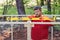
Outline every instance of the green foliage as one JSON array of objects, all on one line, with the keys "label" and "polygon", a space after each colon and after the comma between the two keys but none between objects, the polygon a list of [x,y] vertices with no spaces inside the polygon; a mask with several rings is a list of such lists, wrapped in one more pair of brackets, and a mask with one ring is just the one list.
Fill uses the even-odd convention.
[{"label": "green foliage", "polygon": [[60,1],[58,0],[54,0],[52,6],[51,4],[52,8],[52,14],[60,14]]},{"label": "green foliage", "polygon": [[3,6],[0,6],[0,15],[2,15],[3,11]]},{"label": "green foliage", "polygon": [[17,9],[16,7],[10,7],[10,9],[8,11],[7,15],[17,15],[18,14]]},{"label": "green foliage", "polygon": [[59,30],[60,30],[60,25],[58,24],[54,26],[54,29]]},{"label": "green foliage", "polygon": [[32,8],[25,8],[26,14],[29,15],[33,14],[34,12]]},{"label": "green foliage", "polygon": [[24,0],[24,2],[23,0],[24,4],[26,4],[31,0]]},{"label": "green foliage", "polygon": [[[10,7],[9,5],[8,10],[8,11],[6,15],[18,15],[17,12],[18,14],[16,6]],[[31,8],[25,8],[26,14],[31,14],[29,15],[33,14],[33,9]],[[1,16],[3,12],[3,8],[0,8],[0,14]]]},{"label": "green foliage", "polygon": [[[51,7],[51,13],[46,9],[44,7],[42,10],[43,14],[56,14],[60,14],[60,0],[55,0],[56,2],[53,1],[51,5],[52,9]],[[29,2],[31,2],[31,0],[22,0],[24,1],[24,5],[26,5],[25,7],[26,14],[33,14],[34,13],[33,9],[34,5],[29,6],[31,5],[27,5]],[[13,15],[11,14],[17,14],[17,10],[16,6],[12,7],[12,4],[10,4],[14,2],[11,0],[9,2],[5,1],[9,4],[8,7],[8,13],[6,14],[11,15],[9,14]],[[3,12],[3,8],[0,8],[0,14],[4,13]],[[39,2],[40,4],[41,1],[42,0],[38,0]],[[36,4],[37,4],[37,3],[36,2]],[[1,7],[1,6],[0,5],[0,7]],[[37,1],[37,0],[36,0],[36,1]]]}]

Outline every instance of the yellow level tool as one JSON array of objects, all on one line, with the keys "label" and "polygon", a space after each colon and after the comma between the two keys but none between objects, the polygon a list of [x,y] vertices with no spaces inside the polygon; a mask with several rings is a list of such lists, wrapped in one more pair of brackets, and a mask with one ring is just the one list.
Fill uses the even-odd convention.
[{"label": "yellow level tool", "polygon": [[[7,17],[6,20],[8,21],[9,20],[13,20],[11,21],[15,20],[17,21],[20,20],[40,20],[40,18],[34,18],[30,19],[29,17],[19,17],[21,18],[17,17]],[[53,19],[51,19],[47,17],[44,17],[41,19],[46,20],[56,20],[54,16]]]}]

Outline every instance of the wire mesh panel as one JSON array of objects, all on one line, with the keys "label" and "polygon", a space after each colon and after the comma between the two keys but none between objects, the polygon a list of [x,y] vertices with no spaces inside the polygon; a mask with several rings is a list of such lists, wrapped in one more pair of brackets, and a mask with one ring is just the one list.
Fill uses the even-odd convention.
[{"label": "wire mesh panel", "polygon": [[0,40],[11,40],[11,30],[12,32],[10,24],[0,24]]},{"label": "wire mesh panel", "polygon": [[[21,28],[20,28],[20,24],[22,24],[20,23],[20,24],[17,24],[13,22],[10,22],[11,23],[7,22],[8,24],[2,24],[2,23],[0,23],[1,26],[0,27],[2,27],[0,28],[0,37],[2,37],[1,40],[27,40],[29,38],[27,37],[27,30],[29,32],[29,28],[27,29],[27,23],[23,30],[21,30]],[[54,28],[52,26],[49,33],[51,35],[49,37],[50,39],[49,40],[52,40],[53,39],[53,40],[57,40],[57,39],[60,40],[59,37],[60,37],[60,28],[59,27],[60,25],[59,24],[54,24],[55,25]],[[18,21],[17,23],[19,23]],[[23,22],[23,24],[25,23]],[[29,35],[31,37],[31,35]],[[26,23],[26,22],[25,22]],[[29,26],[28,27],[29,27]],[[57,28],[57,29],[56,28]]]},{"label": "wire mesh panel", "polygon": [[[1,38],[1,40],[33,40],[31,39],[31,29],[34,26],[34,24],[53,24],[54,26],[50,27],[50,30],[49,30],[49,37],[48,38],[49,40],[60,40],[59,38],[60,38],[59,35],[60,35],[60,30],[57,30],[59,28],[60,29],[58,26],[60,26],[60,22],[59,21],[60,21],[59,17],[60,18],[60,16],[57,17],[56,19],[58,20],[55,21],[54,22],[32,22],[29,20],[29,18],[25,17],[25,14],[24,17],[21,17],[21,16],[14,16],[12,17],[12,16],[8,16],[5,18],[6,19],[5,21],[2,21],[0,22],[0,38]],[[4,19],[4,18],[3,18]],[[27,18],[27,19],[26,19]],[[55,19],[55,18],[54,18]],[[28,21],[27,20],[28,20]],[[57,28],[58,27],[58,28]]]},{"label": "wire mesh panel", "polygon": [[15,24],[13,27],[13,40],[27,40],[27,31],[25,26],[22,30],[20,24]]},{"label": "wire mesh panel", "polygon": [[56,24],[54,27],[54,33],[53,36],[54,34],[54,39],[56,40],[60,40],[60,24]]},{"label": "wire mesh panel", "polygon": [[27,28],[25,27],[23,28],[25,29],[21,30],[20,24],[0,24],[0,40],[27,40]]}]

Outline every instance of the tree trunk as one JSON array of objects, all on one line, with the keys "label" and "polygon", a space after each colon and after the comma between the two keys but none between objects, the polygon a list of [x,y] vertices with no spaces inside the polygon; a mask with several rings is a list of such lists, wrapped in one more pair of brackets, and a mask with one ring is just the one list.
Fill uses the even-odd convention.
[{"label": "tree trunk", "polygon": [[3,15],[7,14],[8,6],[9,5],[4,5],[4,7],[2,15]]},{"label": "tree trunk", "polygon": [[23,0],[16,0],[16,4],[18,12],[18,16],[19,15],[25,14],[24,3],[23,5]]},{"label": "tree trunk", "polygon": [[50,5],[51,1],[52,0],[47,0],[47,3],[48,13],[51,14],[51,3]]},{"label": "tree trunk", "polygon": [[36,0],[37,4],[38,7],[39,5],[39,4],[38,0]]},{"label": "tree trunk", "polygon": [[6,0],[6,5],[4,5],[4,7],[2,15],[3,15],[7,14],[8,10],[8,0]]},{"label": "tree trunk", "polygon": [[[23,3],[23,0],[16,0],[16,6],[17,6],[18,15],[25,15],[25,8],[24,8],[24,3]],[[20,32],[21,34],[18,33],[18,35],[22,35],[20,37],[21,40],[26,40],[26,35],[24,35],[26,32],[24,33],[24,30],[25,28],[24,28],[24,24],[20,24],[20,27],[18,29],[20,29]],[[22,36],[23,36],[23,37]],[[21,38],[22,37],[22,38]]]},{"label": "tree trunk", "polygon": [[41,6],[45,5],[44,4],[44,0],[41,0]]},{"label": "tree trunk", "polygon": [[[24,15],[25,14],[25,10],[23,0],[16,0],[17,12],[18,10],[18,15]],[[20,25],[21,27],[22,30],[24,26],[23,24]]]}]

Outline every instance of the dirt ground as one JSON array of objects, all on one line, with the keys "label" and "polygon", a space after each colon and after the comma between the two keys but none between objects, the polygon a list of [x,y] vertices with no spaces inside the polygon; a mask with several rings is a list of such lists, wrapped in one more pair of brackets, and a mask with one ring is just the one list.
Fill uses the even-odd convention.
[{"label": "dirt ground", "polygon": [[[14,28],[13,31],[13,39],[16,40],[27,40],[27,31],[25,27],[23,30],[18,29],[20,28],[18,27],[16,28]],[[11,30],[4,30],[2,34],[1,32],[0,39],[1,40],[11,40]],[[54,32],[54,36],[53,40],[60,40],[60,31],[55,30]],[[50,37],[50,36],[49,35],[49,37]],[[49,38],[49,40],[50,40],[50,39]]]}]

